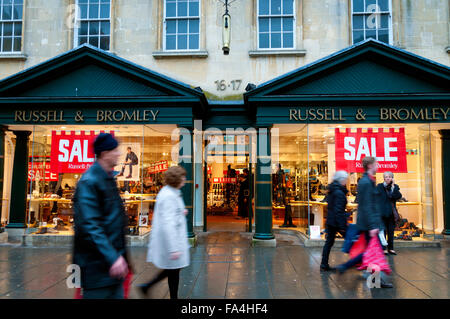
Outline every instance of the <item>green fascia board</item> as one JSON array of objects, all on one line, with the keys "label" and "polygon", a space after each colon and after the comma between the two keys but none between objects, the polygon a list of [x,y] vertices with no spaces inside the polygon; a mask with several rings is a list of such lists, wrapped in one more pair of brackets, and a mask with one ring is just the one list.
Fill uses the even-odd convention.
[{"label": "green fascia board", "polygon": [[[260,101],[262,97],[274,97],[270,94],[289,86],[297,82],[303,81],[309,78],[320,75],[321,72],[325,72],[346,64],[368,53],[374,54],[386,59],[400,63],[413,69],[428,75],[428,76],[442,81],[442,87],[450,87],[450,68],[446,66],[398,48],[394,47],[373,39],[370,39],[354,45],[292,71],[262,84],[250,91],[244,93],[244,99],[247,104],[256,101]],[[276,96],[276,99],[285,98],[285,96]],[[297,99],[302,98],[296,95]]]},{"label": "green fascia board", "polygon": [[[207,105],[206,98],[201,90],[194,89],[188,85],[162,74],[143,67],[132,62],[119,57],[111,53],[102,50],[87,44],[82,45],[50,59],[8,77],[0,81],[0,96],[8,97],[8,93],[16,87],[23,85],[45,75],[58,70],[62,70],[71,64],[84,59],[89,58],[114,70],[122,74],[126,74],[132,78],[136,78],[148,83],[153,86],[158,86],[177,96],[180,101],[186,98],[196,98],[203,110],[205,110]],[[9,97],[14,98],[14,95]]]}]

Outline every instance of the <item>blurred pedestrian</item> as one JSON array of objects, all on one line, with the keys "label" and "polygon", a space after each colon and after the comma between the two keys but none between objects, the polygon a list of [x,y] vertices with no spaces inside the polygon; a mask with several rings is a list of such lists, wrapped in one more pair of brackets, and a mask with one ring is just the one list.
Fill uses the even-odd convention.
[{"label": "blurred pedestrian", "polygon": [[187,236],[186,210],[180,189],[185,185],[186,179],[186,171],[181,166],[175,166],[168,169],[164,175],[165,185],[157,195],[148,250],[147,261],[152,263],[161,270],[152,280],[144,284],[138,285],[138,288],[145,296],[153,285],[167,277],[171,299],[178,299],[179,274],[181,269],[188,266],[190,262],[189,247]]},{"label": "blurred pedestrian", "polygon": [[396,255],[394,248],[394,235],[395,223],[399,221],[399,215],[396,206],[396,201],[402,198],[402,194],[400,193],[400,189],[398,185],[394,183],[394,174],[388,171],[383,174],[384,182],[377,185],[377,189],[379,197],[377,201],[381,213],[384,226],[384,233],[386,237],[387,241],[387,247],[385,247],[385,254],[389,254]]},{"label": "blurred pedestrian", "polygon": [[[365,157],[362,161],[362,165],[364,169],[363,177],[358,181],[357,196],[358,207],[357,222],[357,226],[360,232],[360,236],[365,236],[367,244],[369,243],[372,237],[378,237],[379,231],[384,227],[379,210],[376,204],[376,181],[375,176],[377,169],[377,163],[375,157]],[[340,274],[344,273],[348,269],[358,264],[361,264],[365,251],[347,262],[337,267]],[[392,284],[387,282],[382,276],[381,279],[381,288],[393,288]]]},{"label": "blurred pedestrian", "polygon": [[249,213],[249,186],[250,188],[249,179],[249,169],[245,168],[242,175],[240,175],[240,185],[238,195],[238,217],[243,218],[247,218]]},{"label": "blurred pedestrian", "polygon": [[123,281],[129,270],[125,240],[126,216],[122,200],[112,171],[119,161],[120,153],[117,140],[111,135],[106,133],[101,133],[94,141],[94,150],[97,160],[82,176],[77,185],[73,201],[74,205],[74,228],[75,232],[74,243],[73,262],[81,268],[81,283],[84,299],[120,299],[124,298]]},{"label": "blurred pedestrian", "polygon": [[326,240],[322,254],[322,259],[320,267],[320,271],[332,271],[336,269],[329,266],[329,256],[331,249],[334,244],[337,233],[340,233],[345,239],[345,235],[347,227],[347,220],[349,216],[346,211],[347,200],[346,196],[348,192],[346,186],[348,178],[348,173],[344,171],[337,171],[333,177],[333,182],[328,187],[328,193],[327,198],[328,206],[328,210],[326,222],[327,231]]}]

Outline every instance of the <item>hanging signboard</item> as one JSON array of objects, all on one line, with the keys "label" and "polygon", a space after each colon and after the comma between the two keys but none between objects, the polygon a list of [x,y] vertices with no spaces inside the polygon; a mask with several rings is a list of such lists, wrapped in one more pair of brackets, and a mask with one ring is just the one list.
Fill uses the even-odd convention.
[{"label": "hanging signboard", "polygon": [[168,163],[165,159],[164,161],[160,161],[155,163],[150,164],[150,165],[148,168],[148,173],[153,174],[162,172],[167,171],[168,167]]},{"label": "hanging signboard", "polygon": [[[89,132],[82,131],[78,132],[74,131],[52,131],[51,154],[51,165],[54,172],[61,173],[82,173],[91,166],[92,166],[95,160],[95,156],[93,148],[93,143],[97,135],[94,131],[87,131]],[[109,133],[113,135],[115,133],[111,132]]]},{"label": "hanging signboard", "polygon": [[371,156],[377,158],[378,172],[383,172],[388,171],[400,173],[407,173],[407,167],[405,133],[404,128],[396,129],[390,128],[387,132],[383,129],[364,129],[359,128],[354,131],[350,129],[341,130],[336,127],[335,134],[335,142],[336,170],[344,170],[348,172],[364,172],[362,165],[362,159],[367,156]]}]

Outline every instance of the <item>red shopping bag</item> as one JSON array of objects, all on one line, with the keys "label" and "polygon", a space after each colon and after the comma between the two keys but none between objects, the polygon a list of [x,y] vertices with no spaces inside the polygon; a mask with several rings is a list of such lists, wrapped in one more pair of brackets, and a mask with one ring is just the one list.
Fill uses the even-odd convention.
[{"label": "red shopping bag", "polygon": [[367,244],[365,237],[363,233],[361,233],[358,239],[352,246],[349,252],[349,256],[351,260],[352,259],[361,254],[366,250]]},{"label": "red shopping bag", "polygon": [[378,236],[372,237],[366,250],[363,256],[362,265],[357,269],[362,270],[369,268],[373,270],[375,269],[379,269],[379,271],[383,271],[388,274],[391,274],[391,269],[387,261],[382,249]]},{"label": "red shopping bag", "polygon": [[[124,294],[124,299],[128,299],[131,285],[133,274],[130,270],[124,280],[123,284]],[[81,292],[81,288],[76,288],[75,293],[74,299],[83,299],[82,293]]]}]

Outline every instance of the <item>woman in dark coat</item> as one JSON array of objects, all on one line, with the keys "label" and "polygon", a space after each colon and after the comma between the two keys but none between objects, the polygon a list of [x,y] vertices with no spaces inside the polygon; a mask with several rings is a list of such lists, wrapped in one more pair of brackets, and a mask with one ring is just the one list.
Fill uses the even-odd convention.
[{"label": "woman in dark coat", "polygon": [[323,249],[322,258],[320,269],[322,271],[330,271],[335,269],[330,267],[328,262],[331,249],[334,244],[336,235],[339,231],[344,238],[346,233],[348,215],[346,211],[347,200],[346,196],[348,192],[346,185],[348,178],[348,173],[344,171],[339,171],[334,174],[333,181],[328,187],[328,194],[327,198],[328,206],[328,212],[326,224],[327,230],[326,242]]},{"label": "woman in dark coat", "polygon": [[394,176],[392,172],[386,172],[383,174],[384,182],[377,185],[377,189],[378,201],[377,199],[378,206],[382,219],[384,223],[385,230],[385,234],[388,243],[387,250],[385,250],[385,254],[390,253],[388,254],[396,255],[394,248],[394,233],[395,223],[398,221],[399,217],[396,206],[396,201],[402,198],[399,186],[394,183]]}]

